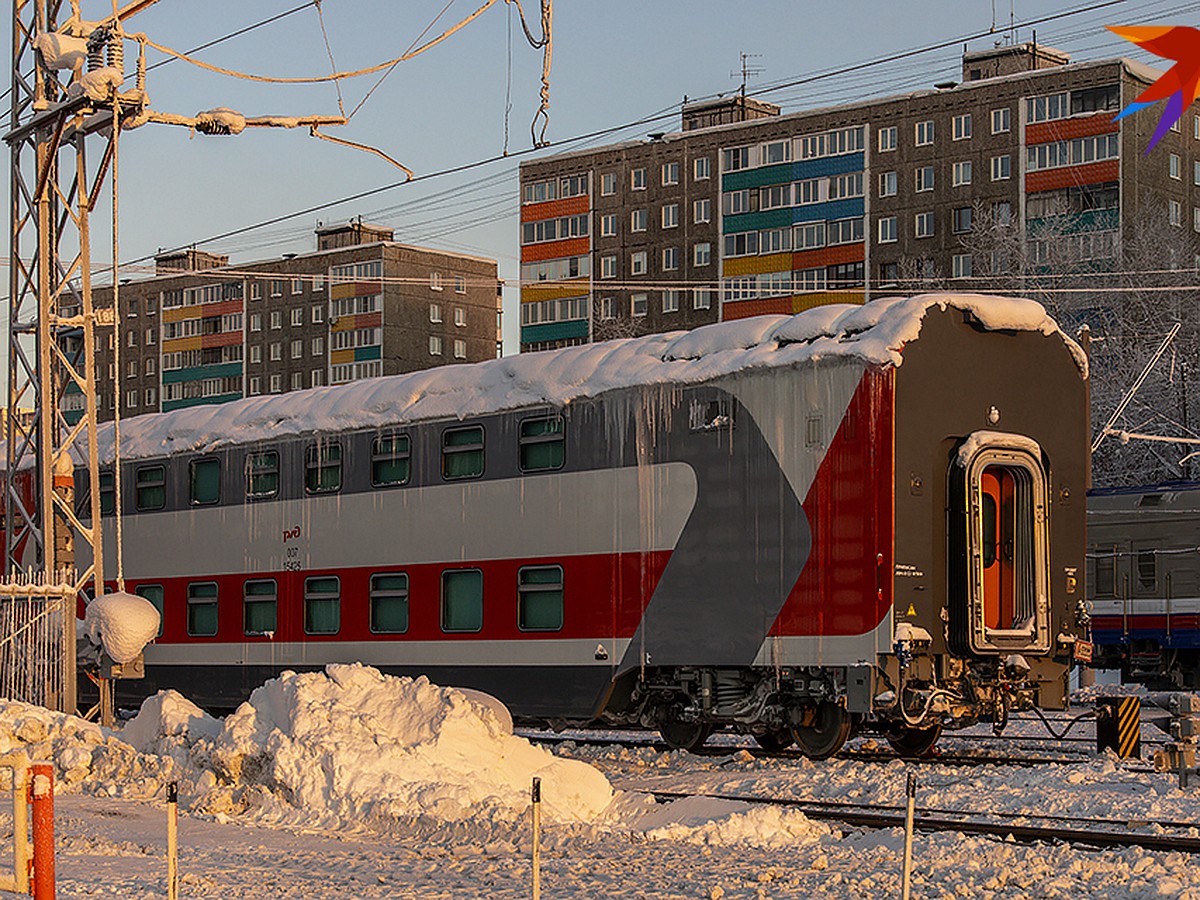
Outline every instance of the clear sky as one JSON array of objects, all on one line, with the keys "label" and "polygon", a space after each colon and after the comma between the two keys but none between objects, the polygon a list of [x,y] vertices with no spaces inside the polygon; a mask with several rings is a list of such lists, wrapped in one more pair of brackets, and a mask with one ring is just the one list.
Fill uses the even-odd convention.
[{"label": "clear sky", "polygon": [[[402,180],[404,174],[380,158],[310,138],[306,130],[248,130],[236,138],[215,138],[156,124],[124,134],[120,154],[121,260],[131,261],[191,243],[244,262],[312,250],[315,226],[357,217],[394,227],[397,240],[496,258],[506,281],[505,352],[515,352],[518,263],[517,166],[531,146],[530,121],[537,107],[542,55],[527,45],[513,9],[501,1],[429,53],[399,65],[376,86],[378,74],[340,83],[345,112],[358,108],[347,127],[326,129],[330,134],[377,147],[421,176],[418,181],[220,240],[211,237]],[[679,102],[738,89],[739,53],[754,53],[748,91],[791,111],[933,86],[935,82],[959,79],[963,39],[997,28],[997,35],[969,41],[973,50],[1004,39],[1012,15],[1019,23],[1099,4],[1050,0],[842,0],[836,4],[773,0],[736,3],[701,0],[555,0],[548,141],[547,154],[678,129]],[[337,70],[354,70],[391,59],[474,11],[482,0],[324,0],[274,22],[197,54],[209,64],[275,77],[317,75]],[[272,85],[231,78],[175,61],[149,72],[151,107],[180,115],[223,106],[249,115],[338,115],[339,93],[335,85]],[[1124,0],[1116,4],[1035,25],[1037,39],[1086,60],[1122,56],[1155,60],[1103,29],[1106,24],[1200,24],[1200,3]],[[162,0],[126,23],[159,43],[184,51],[300,6],[305,0]],[[782,84],[949,41],[949,47],[785,88]],[[657,115],[665,117],[581,142],[573,138]],[[80,0],[85,18],[99,18],[112,7],[103,0]],[[109,235],[97,226],[93,260],[109,259]],[[507,149],[511,157],[449,176],[436,173],[500,156]],[[538,0],[524,0],[532,29],[540,30]],[[1016,39],[1030,40],[1033,28],[1020,27]],[[106,206],[95,213],[98,225],[109,218]],[[165,59],[152,49],[149,63]]]}]

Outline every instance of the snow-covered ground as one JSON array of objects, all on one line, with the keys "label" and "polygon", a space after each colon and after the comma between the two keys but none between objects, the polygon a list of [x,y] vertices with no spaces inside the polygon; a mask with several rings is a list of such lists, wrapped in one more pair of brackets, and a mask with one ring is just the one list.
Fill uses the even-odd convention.
[{"label": "snow-covered ground", "polygon": [[[483,701],[424,682],[388,678],[364,667],[346,666],[271,682],[226,722],[213,721],[176,694],[149,700],[137,718],[113,732],[41,709],[0,701],[0,753],[19,748],[56,762],[59,897],[165,897],[165,784],[180,782],[182,898],[394,898],[529,897],[531,885],[528,790],[535,774],[543,783],[542,892],[547,897],[735,898],[899,896],[903,836],[899,829],[860,832],[775,806],[697,798],[657,805],[645,791],[662,790],[822,799],[901,805],[908,766],[901,762],[763,760],[731,745],[729,753],[705,757],[612,745],[559,744],[550,752],[512,735],[504,715]],[[1185,853],[1097,850],[1014,843],[946,833],[917,835],[913,897],[1200,897],[1200,861]],[[919,765],[919,806],[943,809],[1200,821],[1196,792],[1180,792],[1172,776],[1152,773],[1146,763],[1094,755],[1078,744],[1068,747],[1078,762],[1034,767]],[[948,738],[946,748],[1011,752],[1009,744]],[[1043,736],[1040,724],[1021,720],[1012,728]]]}]

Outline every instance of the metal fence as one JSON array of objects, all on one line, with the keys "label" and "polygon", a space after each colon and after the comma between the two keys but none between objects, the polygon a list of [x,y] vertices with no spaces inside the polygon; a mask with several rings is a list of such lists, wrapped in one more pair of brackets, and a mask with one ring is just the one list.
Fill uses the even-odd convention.
[{"label": "metal fence", "polygon": [[75,713],[75,589],[66,578],[56,583],[49,583],[39,574],[18,578],[16,582],[0,584],[0,697],[71,713]]}]

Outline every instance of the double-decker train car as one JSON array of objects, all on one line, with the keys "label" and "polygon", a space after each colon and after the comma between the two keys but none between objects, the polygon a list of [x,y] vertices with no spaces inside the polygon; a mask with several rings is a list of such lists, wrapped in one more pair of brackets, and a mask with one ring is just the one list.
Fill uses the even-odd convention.
[{"label": "double-decker train car", "polygon": [[[1086,358],[1033,301],[965,295],[924,295],[713,325],[693,331],[565,349],[131,419],[122,424],[121,497],[115,497],[111,445],[101,446],[103,514],[121,503],[127,586],[162,609],[163,633],[145,653],[146,680],[118,682],[125,697],[173,687],[209,707],[230,707],[280,671],[351,661],[492,693],[526,721],[652,726],[674,747],[695,748],[717,727],[749,732],[768,748],[794,743],[815,759],[837,752],[854,726],[881,732],[905,754],[928,751],[942,729],[1005,719],[1010,709],[1064,707],[1083,594],[1085,491],[1089,468]],[[78,470],[78,497],[87,498],[85,470]]]},{"label": "double-decker train car", "polygon": [[1200,687],[1200,483],[1179,482],[1160,485],[1096,490],[1089,497],[1088,530],[1088,595],[1092,614],[1091,631],[1097,667],[1121,670],[1123,681],[1143,683],[1156,690],[1193,689]]}]

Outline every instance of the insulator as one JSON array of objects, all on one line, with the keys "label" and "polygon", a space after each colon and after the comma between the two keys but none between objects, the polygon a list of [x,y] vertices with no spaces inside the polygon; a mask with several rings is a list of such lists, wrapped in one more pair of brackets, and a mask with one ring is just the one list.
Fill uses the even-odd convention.
[{"label": "insulator", "polygon": [[105,63],[105,45],[101,42],[97,42],[89,41],[88,48],[88,71],[92,72],[104,67]]},{"label": "insulator", "polygon": [[137,91],[144,92],[146,88],[146,71],[145,44],[143,41],[140,45],[137,63],[136,85]]},{"label": "insulator", "polygon": [[107,62],[108,66],[112,67],[123,73],[124,71],[124,42],[123,35],[116,31],[110,33],[107,45]]}]

